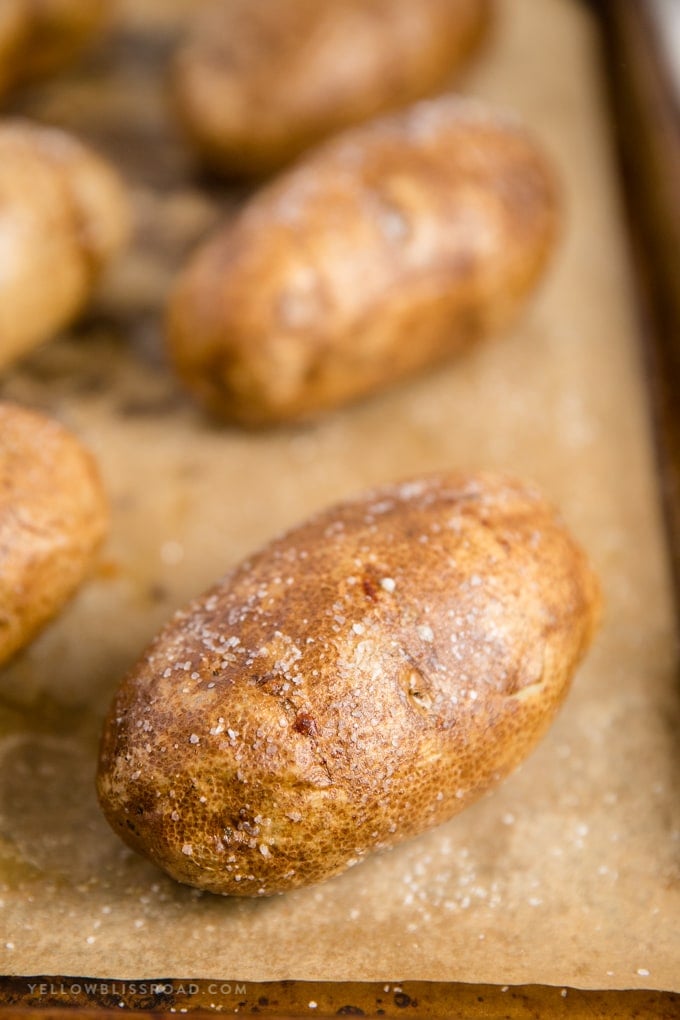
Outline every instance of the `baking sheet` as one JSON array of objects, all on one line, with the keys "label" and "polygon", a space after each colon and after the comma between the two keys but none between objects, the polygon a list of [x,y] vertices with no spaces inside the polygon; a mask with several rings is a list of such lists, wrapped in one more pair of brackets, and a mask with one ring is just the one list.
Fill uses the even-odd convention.
[{"label": "baking sheet", "polygon": [[[199,182],[167,119],[156,71],[186,4],[127,1],[117,34],[81,71],[23,97],[22,109],[79,130],[122,163],[130,182],[140,230],[135,248],[104,286],[91,321],[33,356],[2,381],[2,395],[51,410],[84,436],[99,457],[113,504],[114,528],[97,575],[56,623],[2,674],[0,692],[0,971],[9,974],[76,974],[127,979],[166,975],[261,980],[414,980],[552,984],[579,987],[680,989],[680,821],[677,798],[678,692],[673,618],[626,250],[598,61],[595,26],[575,0],[501,0],[495,40],[464,85],[467,91],[519,111],[547,146],[561,172],[566,206],[565,236],[548,280],[515,331],[398,390],[338,413],[313,427],[252,435],[209,425],[175,384],[163,361],[158,310],[176,263],[235,200],[213,182]],[[450,823],[327,884],[266,901],[233,901],[182,888],[119,843],[98,812],[92,783],[100,722],[117,681],[169,613],[271,535],[334,500],[376,482],[429,470],[480,466],[505,468],[533,477],[556,500],[602,574],[607,602],[606,623],[553,730],[525,765],[498,790]]]}]

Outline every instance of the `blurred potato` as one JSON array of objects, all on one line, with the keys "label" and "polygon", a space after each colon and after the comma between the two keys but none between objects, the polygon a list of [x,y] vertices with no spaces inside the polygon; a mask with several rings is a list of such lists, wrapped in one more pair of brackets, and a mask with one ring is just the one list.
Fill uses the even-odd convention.
[{"label": "blurred potato", "polygon": [[321,139],[351,125],[406,104],[441,88],[476,49],[488,28],[491,0],[244,0],[220,0],[197,18],[191,37],[178,53],[172,77],[173,104],[189,141],[209,164],[230,174],[264,174],[284,164]]},{"label": "blurred potato", "polygon": [[3,266],[0,276],[0,369],[66,325],[83,307],[101,271],[126,242],[130,227],[130,212],[122,184],[114,170],[90,149],[65,132],[17,119],[0,122],[0,258]]},{"label": "blurred potato", "polygon": [[449,96],[422,102],[406,110],[350,130],[314,150],[249,201],[235,218],[195,254],[171,295],[168,326],[170,353],[179,374],[199,400],[219,417],[252,427],[307,419],[395,383],[506,327],[516,316],[543,273],[554,246],[559,212],[553,173],[538,145],[516,122],[474,102]]},{"label": "blurred potato", "polygon": [[42,415],[5,402],[0,402],[0,665],[25,645],[61,608],[79,586],[90,568],[107,529],[108,510],[97,467],[91,455],[68,429]]},{"label": "blurred potato", "polygon": [[68,64],[100,29],[112,5],[112,0],[2,0],[0,7],[0,90],[51,73]]},{"label": "blurred potato", "polygon": [[25,0],[3,0],[0,4],[0,94],[9,86],[13,77],[14,63],[24,41],[27,27],[26,8]]}]

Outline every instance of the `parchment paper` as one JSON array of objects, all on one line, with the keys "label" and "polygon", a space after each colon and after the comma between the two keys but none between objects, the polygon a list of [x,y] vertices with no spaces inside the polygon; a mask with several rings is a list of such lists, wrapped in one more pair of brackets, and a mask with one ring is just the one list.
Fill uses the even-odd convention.
[{"label": "parchment paper", "polygon": [[[574,0],[505,0],[494,41],[466,83],[466,90],[519,111],[542,139],[562,173],[567,219],[564,239],[548,281],[514,332],[472,352],[452,365],[305,429],[249,435],[208,425],[173,380],[163,361],[158,312],[171,270],[234,199],[213,183],[200,184],[167,121],[156,74],[183,4],[129,3],[128,20],[83,70],[23,97],[22,108],[79,130],[118,160],[129,177],[140,227],[136,247],[105,286],[90,323],[31,357],[2,383],[3,395],[51,410],[84,436],[100,459],[114,509],[113,533],[97,575],[55,624],[1,676],[0,806],[2,890],[0,971],[17,974],[76,974],[127,979],[164,975],[242,979],[379,980],[411,979],[680,990],[680,821],[675,790],[678,762],[676,659],[669,589],[628,263],[593,26]],[[263,902],[234,901],[184,889],[121,845],[99,814],[92,786],[100,721],[117,681],[168,614],[267,538],[321,506],[372,483],[444,467],[499,466],[533,477],[558,502],[602,574],[607,600],[606,624],[555,726],[531,759],[502,788],[447,825],[322,886]]]}]

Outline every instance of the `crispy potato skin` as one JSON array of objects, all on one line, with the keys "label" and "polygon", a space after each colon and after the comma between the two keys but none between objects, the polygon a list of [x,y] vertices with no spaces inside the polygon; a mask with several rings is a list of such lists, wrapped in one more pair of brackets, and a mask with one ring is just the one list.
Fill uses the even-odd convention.
[{"label": "crispy potato skin", "polygon": [[552,249],[558,223],[558,206],[552,174],[536,144],[515,124],[470,101],[449,97],[417,104],[409,110],[352,131],[322,147],[253,198],[231,222],[198,252],[180,277],[171,298],[168,322],[169,348],[177,370],[194,394],[215,414],[249,427],[304,420],[394,383],[453,354],[510,323],[543,272]]},{"label": "crispy potato skin", "polygon": [[107,163],[67,133],[13,118],[0,124],[0,250],[4,269],[0,278],[0,369],[70,322],[83,306],[101,272],[124,244],[130,229],[130,213],[121,182]]},{"label": "crispy potato skin", "polygon": [[111,6],[111,0],[2,0],[0,12],[0,92],[8,87],[50,74],[71,62],[81,49],[101,29]]},{"label": "crispy potato skin", "polygon": [[98,471],[92,456],[71,433],[57,423],[37,413],[0,401],[0,664],[4,662],[31,640],[73,594],[87,574],[107,529],[108,509]]},{"label": "crispy potato skin", "polygon": [[478,47],[490,22],[491,0],[336,0],[331,3],[306,0],[219,0],[198,17],[191,37],[178,53],[171,78],[173,104],[189,141],[209,164],[232,175],[261,175],[281,167],[310,146],[340,130],[416,100],[440,89]]},{"label": "crispy potato skin", "polygon": [[117,692],[104,727],[98,778],[99,799],[111,825],[126,841],[180,881],[218,893],[251,896],[271,894],[339,874],[373,850],[393,845],[451,817],[517,766],[547,728],[592,637],[599,614],[599,588],[583,554],[550,507],[535,490],[507,477],[437,476],[383,488],[321,514],[270,544],[177,615],[155,640]]}]

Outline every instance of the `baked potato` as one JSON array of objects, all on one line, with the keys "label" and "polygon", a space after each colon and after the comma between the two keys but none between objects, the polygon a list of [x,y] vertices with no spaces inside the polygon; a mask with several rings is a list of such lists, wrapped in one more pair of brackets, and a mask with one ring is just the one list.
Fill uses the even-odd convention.
[{"label": "baked potato", "polygon": [[509,324],[544,271],[556,234],[559,208],[552,171],[537,144],[516,122],[474,102],[448,97],[424,102],[385,119],[353,129],[310,154],[247,202],[238,215],[195,255],[173,289],[168,318],[169,352],[180,376],[208,409],[227,420],[254,427],[303,420],[392,384],[455,353],[467,345]]},{"label": "baked potato", "polygon": [[111,0],[2,0],[0,7],[0,90],[52,73],[69,63],[101,27],[111,6]]},{"label": "baked potato", "polygon": [[5,0],[0,5],[0,96],[11,82],[13,75],[13,66],[17,52],[20,48],[25,37],[26,23],[25,0]]},{"label": "baked potato", "polygon": [[108,509],[97,467],[92,456],[72,433],[56,422],[40,414],[6,402],[0,402],[0,663],[4,663],[35,636],[79,587],[90,567],[107,530]]},{"label": "baked potato", "polygon": [[584,555],[553,510],[532,487],[506,477],[482,474],[429,477],[383,487],[317,515],[252,556],[170,621],[120,686],[105,722],[98,775],[99,798],[109,822],[124,840],[181,882],[224,895],[264,896],[337,875],[373,850],[391,846],[451,817],[514,769],[546,730],[592,637],[598,617],[599,587]]},{"label": "baked potato", "polygon": [[0,277],[0,369],[69,323],[84,306],[99,275],[122,247],[130,230],[130,212],[121,181],[109,165],[83,144],[61,130],[39,126],[20,119],[9,119],[0,123],[0,249],[2,253],[2,273]]},{"label": "baked potato", "polygon": [[202,158],[215,168],[237,175],[259,175],[275,170],[324,137],[439,90],[477,47],[489,23],[491,0],[258,0],[220,0],[197,17],[191,36],[178,53],[171,78],[173,104],[186,135]]}]

